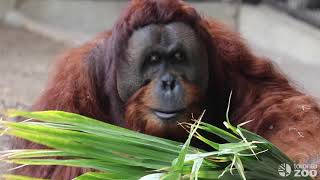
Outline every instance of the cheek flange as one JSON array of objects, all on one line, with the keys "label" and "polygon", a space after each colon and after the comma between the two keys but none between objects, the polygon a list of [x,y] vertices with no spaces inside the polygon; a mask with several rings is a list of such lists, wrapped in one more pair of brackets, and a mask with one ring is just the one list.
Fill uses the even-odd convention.
[{"label": "cheek flange", "polygon": [[127,102],[130,97],[142,87],[144,82],[142,81],[140,76],[139,75],[136,71],[137,68],[133,65],[130,66],[129,64],[119,68],[119,69],[117,72],[116,83],[117,87],[117,91],[119,96],[123,102]]}]

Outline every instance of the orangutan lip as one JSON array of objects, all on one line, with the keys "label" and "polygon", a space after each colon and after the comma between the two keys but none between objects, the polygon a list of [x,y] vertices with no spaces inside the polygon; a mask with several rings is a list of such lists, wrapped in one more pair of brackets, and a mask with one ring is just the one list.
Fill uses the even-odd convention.
[{"label": "orangutan lip", "polygon": [[155,115],[160,118],[163,119],[169,119],[174,117],[178,114],[176,113],[167,113],[159,112],[155,111]]},{"label": "orangutan lip", "polygon": [[166,112],[165,111],[153,110],[155,115],[159,118],[162,119],[170,119],[175,117],[180,114],[180,113],[184,111],[184,109],[181,109],[181,110]]}]

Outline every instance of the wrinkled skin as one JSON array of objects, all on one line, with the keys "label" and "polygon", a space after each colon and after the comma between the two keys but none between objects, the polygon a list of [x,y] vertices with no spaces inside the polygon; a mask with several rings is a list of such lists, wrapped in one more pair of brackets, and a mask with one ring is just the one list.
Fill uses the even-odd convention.
[{"label": "wrinkled skin", "polygon": [[[205,96],[208,85],[208,56],[204,45],[192,28],[185,24],[179,23],[162,24],[156,25],[154,24],[146,26],[134,32],[130,38],[128,44],[128,48],[126,52],[126,62],[121,64],[117,74],[117,86],[120,98],[125,102],[136,93],[139,89],[152,83],[156,86],[152,89],[149,101],[153,102],[148,108],[157,118],[160,121],[168,123],[177,123],[185,113],[189,113],[188,108],[197,98]],[[199,90],[195,100],[189,100],[184,97],[190,96],[184,84],[189,84]]]}]

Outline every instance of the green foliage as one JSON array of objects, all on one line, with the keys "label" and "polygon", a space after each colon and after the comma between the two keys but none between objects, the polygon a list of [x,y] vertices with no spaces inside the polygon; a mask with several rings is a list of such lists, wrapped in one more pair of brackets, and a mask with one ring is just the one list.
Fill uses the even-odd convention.
[{"label": "green foliage", "polygon": [[[278,166],[283,163],[293,165],[292,161],[272,144],[263,138],[240,127],[233,127],[228,120],[225,124],[229,132],[206,123],[201,122],[202,116],[193,124],[187,123],[181,125],[189,131],[189,137],[184,144],[169,140],[143,134],[75,114],[57,111],[29,112],[11,111],[7,114],[12,117],[21,116],[30,120],[19,122],[0,121],[0,133],[18,137],[53,148],[51,149],[27,150],[13,150],[0,152],[0,161],[22,165],[58,165],[91,168],[99,172],[89,172],[74,179],[77,180],[140,179],[164,179],[168,180],[181,179],[253,179],[283,179],[278,173]],[[193,137],[197,138],[212,147],[212,151],[208,152],[189,146]],[[201,131],[212,133],[224,139],[226,143],[220,144],[212,141],[202,136]],[[19,180],[29,180],[30,178],[5,174],[4,179]],[[298,179],[290,176],[285,179]]]}]

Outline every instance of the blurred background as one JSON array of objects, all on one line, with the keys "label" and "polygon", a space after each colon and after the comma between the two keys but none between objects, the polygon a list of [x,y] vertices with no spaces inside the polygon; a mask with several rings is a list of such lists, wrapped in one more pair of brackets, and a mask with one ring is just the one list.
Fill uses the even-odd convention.
[{"label": "blurred background", "polygon": [[[25,109],[29,107],[39,95],[43,88],[47,79],[50,66],[54,61],[55,57],[67,49],[78,45],[93,37],[98,33],[110,28],[128,1],[121,0],[14,0],[0,0],[0,111],[9,108],[20,108]],[[195,0],[187,2],[191,4],[202,14],[208,15],[224,22],[236,31],[242,34],[256,54],[268,57],[290,78],[295,86],[305,92],[315,97],[320,97],[320,87],[319,83],[320,73],[320,0]],[[5,149],[7,140],[2,137],[0,141],[0,150]],[[0,172],[4,169],[0,163]]]}]

